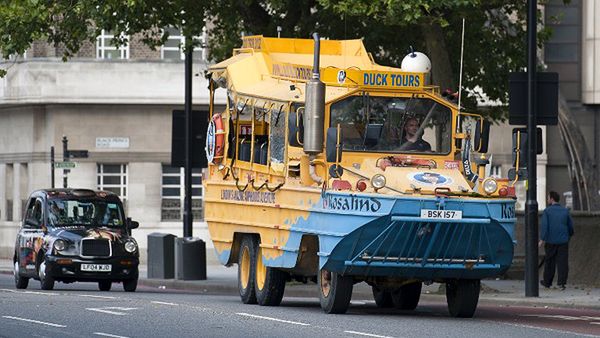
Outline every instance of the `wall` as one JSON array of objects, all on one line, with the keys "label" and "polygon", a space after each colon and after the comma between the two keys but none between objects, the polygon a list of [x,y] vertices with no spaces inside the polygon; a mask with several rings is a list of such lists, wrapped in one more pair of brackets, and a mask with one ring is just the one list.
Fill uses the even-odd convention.
[{"label": "wall", "polygon": [[[600,286],[600,269],[598,269],[598,262],[600,262],[600,227],[600,213],[594,213],[572,212],[575,234],[571,239],[569,246],[569,261],[570,267],[568,283]],[[513,262],[513,266],[509,272],[509,276],[515,278],[523,278],[525,249],[525,223],[523,214],[518,214],[518,218],[515,236],[517,243],[515,250],[515,258]],[[539,252],[541,257],[544,253],[543,247]],[[544,269],[540,269],[540,277],[543,270]]]}]

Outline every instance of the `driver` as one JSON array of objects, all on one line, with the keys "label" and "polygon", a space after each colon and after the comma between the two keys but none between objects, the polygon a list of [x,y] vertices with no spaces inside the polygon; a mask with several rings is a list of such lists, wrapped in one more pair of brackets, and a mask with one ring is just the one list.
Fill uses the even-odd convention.
[{"label": "driver", "polygon": [[431,145],[426,141],[422,139],[422,133],[419,133],[419,123],[416,117],[408,117],[405,121],[402,140],[401,141],[401,145],[399,150],[408,151],[415,151],[422,152],[431,151]]}]

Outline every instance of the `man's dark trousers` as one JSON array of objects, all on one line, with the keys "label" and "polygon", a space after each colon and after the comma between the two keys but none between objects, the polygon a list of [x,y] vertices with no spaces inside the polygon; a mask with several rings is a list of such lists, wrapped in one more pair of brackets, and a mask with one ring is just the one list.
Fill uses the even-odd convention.
[{"label": "man's dark trousers", "polygon": [[563,244],[555,244],[545,243],[545,261],[543,282],[549,286],[551,285],[554,277],[555,270],[558,270],[557,281],[557,285],[561,286],[566,284],[568,273],[568,242]]}]

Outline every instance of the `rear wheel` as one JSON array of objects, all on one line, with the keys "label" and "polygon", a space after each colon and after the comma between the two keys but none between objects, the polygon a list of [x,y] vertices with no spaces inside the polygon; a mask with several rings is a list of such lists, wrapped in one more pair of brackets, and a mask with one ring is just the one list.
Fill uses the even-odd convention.
[{"label": "rear wheel", "polygon": [[458,279],[460,280],[452,281],[446,283],[446,292],[448,308],[451,316],[463,318],[472,318],[477,307],[480,290],[480,280]]},{"label": "rear wheel", "polygon": [[40,285],[42,290],[52,290],[54,287],[55,282],[53,278],[47,274],[47,266],[45,256],[42,260],[42,261],[38,267],[38,276],[40,281]]},{"label": "rear wheel", "polygon": [[124,291],[129,292],[134,292],[136,291],[138,282],[138,278],[133,278],[135,279],[131,279],[123,281],[123,287]]},{"label": "rear wheel", "polygon": [[111,281],[99,281],[98,284],[99,290],[102,291],[108,291],[111,289],[112,283]]},{"label": "rear wheel", "polygon": [[257,247],[256,261],[255,268],[256,266],[255,276],[255,288],[256,298],[259,305],[268,306],[279,306],[283,297],[287,277],[286,273],[278,269],[265,266],[262,260],[262,250],[258,244]]},{"label": "rear wheel", "polygon": [[407,284],[403,285],[391,293],[392,299],[394,305],[397,309],[406,310],[414,310],[417,306],[419,302],[421,293],[422,286],[422,282],[414,282]]},{"label": "rear wheel", "polygon": [[393,306],[394,305],[392,299],[391,293],[389,291],[385,291],[381,289],[379,289],[376,285],[372,286],[372,291],[375,302],[378,308],[389,308]]},{"label": "rear wheel", "polygon": [[18,261],[17,260],[14,264],[14,269],[15,285],[17,289],[26,289],[28,285],[29,279],[30,278],[22,277],[20,275],[20,265]]},{"label": "rear wheel", "polygon": [[254,238],[250,236],[244,236],[240,245],[238,260],[238,287],[242,302],[245,304],[257,304],[257,299],[255,289],[255,282],[254,284],[256,269],[255,270],[256,260],[256,256],[258,244]]},{"label": "rear wheel", "polygon": [[317,277],[318,281],[320,304],[324,312],[330,314],[342,314],[346,312],[349,306],[352,294],[353,284],[353,277],[340,275],[339,273],[328,271],[324,269],[321,269]]}]

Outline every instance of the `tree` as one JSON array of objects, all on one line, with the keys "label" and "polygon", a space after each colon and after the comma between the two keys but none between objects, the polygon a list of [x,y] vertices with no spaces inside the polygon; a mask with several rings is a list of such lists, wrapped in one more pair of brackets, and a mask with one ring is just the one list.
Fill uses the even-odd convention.
[{"label": "tree", "polygon": [[[278,25],[282,27],[282,36],[307,38],[314,30],[329,38],[336,39],[363,38],[367,48],[381,64],[398,66],[411,47],[426,52],[432,60],[432,82],[444,89],[456,90],[458,86],[462,18],[466,18],[463,85],[462,101],[467,110],[474,110],[482,98],[507,104],[508,98],[508,72],[524,70],[526,60],[526,1],[517,0],[303,0],[80,0],[0,0],[0,49],[5,57],[11,54],[21,54],[36,40],[44,38],[55,44],[64,46],[64,59],[71,57],[85,41],[94,41],[102,29],[116,33],[113,41],[116,45],[127,43],[126,36],[138,33],[143,35],[145,43],[152,47],[160,46],[168,37],[168,32],[160,30],[165,27],[179,27],[187,38],[185,49],[193,46],[193,37],[201,34],[207,18],[211,18],[208,46],[212,60],[221,60],[230,55],[233,48],[239,47],[241,34],[262,34],[275,37]],[[591,162],[578,127],[565,124],[573,120],[567,105],[561,105],[560,131],[569,157],[569,167],[572,174],[574,194],[587,208],[596,209],[600,206],[597,196],[598,185],[593,176],[593,170],[587,170]],[[503,120],[506,116],[506,108],[499,106],[484,111],[494,120]],[[537,36],[540,48],[550,35],[549,30],[542,28]]]}]

